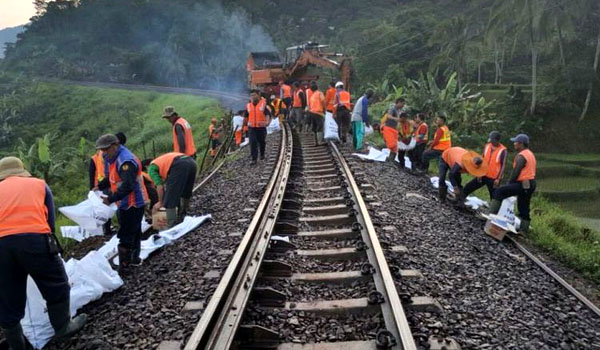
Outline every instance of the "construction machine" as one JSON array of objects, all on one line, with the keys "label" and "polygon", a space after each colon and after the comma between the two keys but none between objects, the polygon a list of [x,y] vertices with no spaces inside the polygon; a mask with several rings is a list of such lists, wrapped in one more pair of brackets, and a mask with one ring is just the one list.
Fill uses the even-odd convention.
[{"label": "construction machine", "polygon": [[330,52],[328,50],[329,45],[321,45],[317,43],[308,42],[303,44],[287,48],[283,60],[280,56],[278,52],[251,52],[248,57],[246,67],[248,74],[249,87],[252,89],[259,89],[268,94],[274,94],[278,95],[279,91],[278,83],[282,80],[288,83],[295,81],[299,81],[302,83],[307,83],[314,80],[318,80],[320,76],[309,74],[308,69],[311,66],[315,66],[339,71],[339,80],[343,82],[346,88],[349,89],[351,73],[351,58],[343,54]]}]

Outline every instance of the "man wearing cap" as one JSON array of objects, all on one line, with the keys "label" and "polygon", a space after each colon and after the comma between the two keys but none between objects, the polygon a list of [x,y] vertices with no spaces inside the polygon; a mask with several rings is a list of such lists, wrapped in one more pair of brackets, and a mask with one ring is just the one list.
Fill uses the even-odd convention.
[{"label": "man wearing cap", "polygon": [[[176,222],[181,222],[188,212],[197,170],[196,162],[191,158],[181,153],[172,152],[160,156],[152,161],[148,169],[149,174],[157,188],[158,196],[158,201],[153,209],[159,210],[162,207],[166,208],[167,222],[169,228],[175,226]],[[176,212],[179,206],[179,213]]]},{"label": "man wearing cap", "polygon": [[533,153],[529,148],[529,137],[525,134],[520,134],[510,140],[513,142],[514,148],[518,153],[513,160],[513,170],[509,179],[509,183],[496,189],[490,205],[490,214],[497,214],[504,199],[513,196],[517,196],[517,205],[521,221],[520,228],[520,232],[528,232],[531,220],[530,215],[530,200],[536,188],[536,159]]},{"label": "man wearing cap", "polygon": [[349,131],[350,123],[351,101],[351,96],[349,92],[344,89],[344,85],[340,80],[335,84],[336,92],[334,103],[334,114],[336,121],[338,125],[338,131],[339,137],[342,143],[345,143],[347,139],[347,135]]},{"label": "man wearing cap", "polygon": [[461,177],[461,173],[466,172],[476,177],[481,177],[487,173],[487,165],[481,156],[475,152],[459,147],[451,147],[443,152],[439,166],[438,185],[439,183],[439,197],[440,201],[444,202],[447,195],[446,175],[450,170],[449,179],[453,187],[457,205],[464,205],[464,195],[462,190]]},{"label": "man wearing cap", "polygon": [[173,127],[172,131],[173,137],[174,152],[179,152],[196,159],[196,149],[192,133],[192,129],[189,123],[184,118],[180,117],[172,106],[166,106],[162,117],[169,120]]},{"label": "man wearing cap", "polygon": [[100,137],[96,142],[96,148],[103,152],[105,161],[105,179],[97,186],[101,190],[109,189],[108,195],[104,200],[105,204],[116,203],[118,208],[118,217],[120,226],[117,235],[120,242],[118,247],[119,261],[119,270],[123,272],[131,265],[137,266],[141,264],[140,253],[141,233],[141,222],[143,218],[145,205],[149,200],[143,179],[141,162],[133,153],[124,146],[120,145],[116,135],[107,134]]},{"label": "man wearing cap", "polygon": [[502,178],[507,156],[507,150],[505,146],[500,143],[501,135],[498,131],[492,131],[489,135],[488,143],[484,146],[483,157],[484,161],[488,166],[488,171],[485,176],[472,179],[464,188],[464,198],[483,186],[487,186],[490,198],[492,200],[495,189],[499,187]]},{"label": "man wearing cap", "polygon": [[87,319],[87,315],[82,314],[71,320],[70,311],[70,288],[63,262],[59,256],[60,248],[53,234],[55,228],[54,203],[51,190],[43,180],[32,177],[24,168],[22,161],[15,157],[7,157],[0,160],[0,326],[3,330],[9,349],[20,350],[26,349],[26,343],[20,322],[25,314],[27,281],[28,275],[33,279],[46,302],[49,319],[55,333],[55,338],[67,337],[82,329]]}]

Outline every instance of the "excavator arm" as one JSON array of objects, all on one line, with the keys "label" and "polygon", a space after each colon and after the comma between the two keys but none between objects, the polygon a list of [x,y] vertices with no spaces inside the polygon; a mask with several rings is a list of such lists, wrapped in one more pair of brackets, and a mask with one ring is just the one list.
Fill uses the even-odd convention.
[{"label": "excavator arm", "polygon": [[291,67],[286,69],[286,74],[289,76],[294,76],[299,71],[305,68],[309,65],[313,65],[330,69],[339,70],[341,74],[341,79],[347,89],[349,89],[351,70],[350,59],[345,58],[341,63],[326,57],[319,56],[310,51],[305,50],[298,58]]}]

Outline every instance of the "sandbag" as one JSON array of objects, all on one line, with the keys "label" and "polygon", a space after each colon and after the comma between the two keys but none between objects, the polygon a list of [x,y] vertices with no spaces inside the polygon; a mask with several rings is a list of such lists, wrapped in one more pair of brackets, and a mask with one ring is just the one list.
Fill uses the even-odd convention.
[{"label": "sandbag", "polygon": [[504,199],[502,203],[499,211],[497,215],[499,218],[507,222],[508,224],[513,226],[518,229],[520,222],[515,214],[515,205],[518,197],[514,196]]},{"label": "sandbag", "polygon": [[338,125],[334,119],[332,113],[330,112],[326,112],[324,124],[324,140],[329,141],[340,141],[338,131]]},{"label": "sandbag", "polygon": [[88,194],[88,199],[74,206],[68,206],[59,208],[59,211],[69,219],[75,222],[85,230],[92,231],[96,231],[104,225],[109,220],[113,217],[117,210],[117,206],[114,203],[109,206],[105,205],[100,197],[101,193],[99,192],[90,191]]},{"label": "sandbag", "polygon": [[364,135],[365,137],[374,133],[374,131],[373,127],[369,125],[370,126],[365,126],[364,131]]},{"label": "sandbag", "polygon": [[280,131],[281,129],[280,125],[279,120],[278,118],[274,118],[267,127],[267,134],[272,134],[272,133]]},{"label": "sandbag", "polygon": [[411,150],[415,148],[416,144],[416,140],[415,138],[411,138],[411,140],[409,144],[408,145],[402,142],[403,141],[398,141],[398,149],[402,151]]}]

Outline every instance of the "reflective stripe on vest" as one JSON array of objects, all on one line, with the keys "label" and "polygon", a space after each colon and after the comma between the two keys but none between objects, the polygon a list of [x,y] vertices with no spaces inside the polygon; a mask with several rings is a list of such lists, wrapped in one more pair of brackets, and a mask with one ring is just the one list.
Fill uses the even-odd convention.
[{"label": "reflective stripe on vest", "polygon": [[300,93],[303,90],[299,89],[294,93],[293,106],[295,108],[301,108],[302,106],[302,98],[300,97]]},{"label": "reflective stripe on vest", "polygon": [[109,162],[109,178],[111,190],[114,194],[122,182],[119,172],[124,163],[129,162],[128,166],[135,166],[137,175],[133,190],[125,197],[120,201],[116,202],[119,209],[126,210],[131,207],[142,208],[148,200],[148,197],[141,172],[141,164],[138,158],[134,155],[124,146],[120,146],[115,159]]},{"label": "reflective stripe on vest", "polygon": [[461,160],[463,155],[469,152],[465,149],[460,147],[453,147],[446,150],[442,153],[442,158],[445,163],[451,168],[453,168],[456,163],[457,165],[457,163],[462,166]]},{"label": "reflective stripe on vest", "polygon": [[288,98],[292,97],[292,90],[290,86],[286,84],[283,84],[281,87],[282,92],[283,90],[283,94],[282,98]]},{"label": "reflective stripe on vest", "polygon": [[51,230],[47,221],[48,217],[48,212],[45,203],[46,185],[44,181],[39,179],[28,177],[19,177],[11,176],[0,182],[0,224],[0,237],[3,237],[15,234],[29,233],[50,234]]},{"label": "reflective stripe on vest", "polygon": [[[533,153],[529,149],[525,149],[518,154],[522,156],[526,159],[526,165],[521,171],[517,180],[519,182],[527,180],[531,180],[535,179],[536,175],[536,159]],[[516,156],[513,162],[513,169],[516,164]]]},{"label": "reflective stripe on vest", "polygon": [[248,122],[248,127],[267,127],[267,122],[265,112],[266,104],[266,100],[263,98],[255,105],[251,102],[247,104],[247,110],[249,115]]},{"label": "reflective stripe on vest", "polygon": [[336,105],[336,108],[340,106],[338,105],[344,105],[349,111],[351,108],[351,96],[349,92],[344,90],[343,90],[339,92],[339,103],[340,104]]},{"label": "reflective stripe on vest", "polygon": [[309,107],[309,111],[312,113],[317,114],[322,116],[324,115],[324,111],[323,104],[324,96],[322,92],[318,90],[317,90],[313,92],[312,91]]},{"label": "reflective stripe on vest", "polygon": [[[428,125],[424,122],[420,124],[417,127],[414,132],[414,136],[418,144],[419,143],[426,143],[428,140]],[[424,135],[423,139],[420,139],[420,135]]]},{"label": "reflective stripe on vest", "polygon": [[446,150],[450,148],[452,144],[451,141],[451,134],[447,126],[445,125],[440,128],[441,129],[443,133],[441,139],[440,137],[438,144],[432,149],[442,151]]},{"label": "reflective stripe on vest", "polygon": [[411,129],[410,123],[407,121],[405,122],[399,122],[399,134],[402,140],[403,139],[410,138],[412,134]]},{"label": "reflective stripe on vest", "polygon": [[173,136],[174,152],[181,152],[179,145],[177,141],[177,136],[175,128],[177,125],[181,125],[184,131],[185,142],[186,146],[186,150],[185,154],[192,157],[196,153],[196,149],[194,141],[190,124],[183,118],[179,117],[173,126]]},{"label": "reflective stripe on vest", "polygon": [[95,173],[94,182],[95,186],[99,186],[98,185],[105,177],[105,161],[103,156],[102,151],[98,151],[97,153],[92,156],[95,166]]},{"label": "reflective stripe on vest", "polygon": [[501,174],[503,163],[501,157],[502,153],[506,150],[505,146],[501,144],[495,149],[491,143],[487,143],[484,149],[483,156],[488,165],[488,171],[486,177],[496,180]]},{"label": "reflective stripe on vest", "polygon": [[156,158],[150,163],[157,165],[159,169],[159,174],[163,182],[165,182],[171,167],[175,159],[184,155],[183,153],[175,152],[170,152],[172,153],[167,153]]}]

